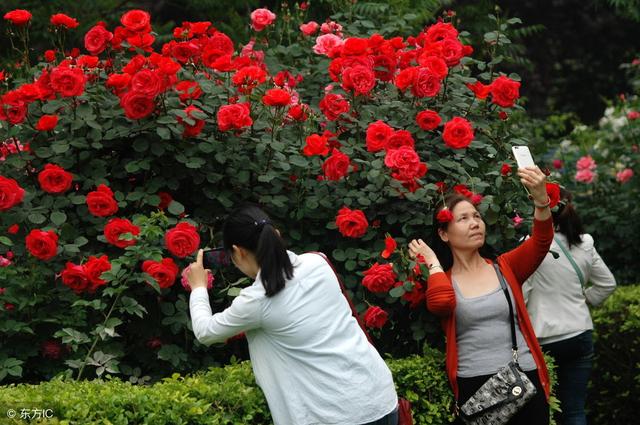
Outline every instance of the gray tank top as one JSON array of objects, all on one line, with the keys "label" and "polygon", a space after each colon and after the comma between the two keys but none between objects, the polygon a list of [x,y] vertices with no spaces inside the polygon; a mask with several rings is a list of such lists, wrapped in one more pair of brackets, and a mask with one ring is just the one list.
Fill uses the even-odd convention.
[{"label": "gray tank top", "polygon": [[[458,364],[457,377],[470,377],[495,374],[502,367],[512,360],[512,348],[509,312],[507,301],[503,291],[500,287],[489,293],[477,297],[465,298],[462,294],[456,282],[452,281],[456,297],[456,333],[458,356]],[[524,339],[518,325],[517,314],[513,300],[516,328],[516,339],[518,347],[519,363],[523,371],[531,371],[537,367],[529,348]],[[510,295],[512,290],[508,288]]]}]

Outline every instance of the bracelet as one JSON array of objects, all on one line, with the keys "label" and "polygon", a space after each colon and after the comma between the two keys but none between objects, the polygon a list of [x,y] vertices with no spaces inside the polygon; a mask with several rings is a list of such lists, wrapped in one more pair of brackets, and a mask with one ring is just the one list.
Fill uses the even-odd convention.
[{"label": "bracelet", "polygon": [[548,195],[547,202],[545,204],[539,205],[534,202],[534,207],[539,209],[543,209],[549,207],[551,200],[549,196]]},{"label": "bracelet", "polygon": [[442,266],[439,264],[432,264],[428,266],[428,269],[429,271],[435,268],[439,268],[443,270]]}]

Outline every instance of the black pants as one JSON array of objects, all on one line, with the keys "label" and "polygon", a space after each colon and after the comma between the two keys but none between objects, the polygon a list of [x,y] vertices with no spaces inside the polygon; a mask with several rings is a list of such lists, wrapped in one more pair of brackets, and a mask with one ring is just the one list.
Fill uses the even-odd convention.
[{"label": "black pants", "polygon": [[[528,372],[525,372],[535,386],[537,391],[533,398],[509,421],[509,425],[549,425],[549,406],[543,389],[539,379],[537,370]],[[459,395],[458,404],[461,405],[471,397],[492,375],[465,378],[457,378]],[[464,424],[460,418],[457,418],[454,424],[459,425]]]}]

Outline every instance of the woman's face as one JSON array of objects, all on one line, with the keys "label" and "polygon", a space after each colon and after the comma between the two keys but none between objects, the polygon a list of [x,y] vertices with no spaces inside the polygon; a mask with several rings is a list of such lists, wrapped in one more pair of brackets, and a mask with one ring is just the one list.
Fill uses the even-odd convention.
[{"label": "woman's face", "polygon": [[254,255],[247,250],[236,245],[232,245],[232,250],[230,256],[233,263],[241,272],[247,276],[255,279],[257,275],[257,271],[258,267]]},{"label": "woman's face", "polygon": [[484,245],[485,241],[485,224],[476,208],[469,201],[461,201],[456,204],[452,210],[453,219],[448,225],[447,230],[439,230],[439,234],[442,240],[448,244],[452,250],[469,250],[478,249]]}]

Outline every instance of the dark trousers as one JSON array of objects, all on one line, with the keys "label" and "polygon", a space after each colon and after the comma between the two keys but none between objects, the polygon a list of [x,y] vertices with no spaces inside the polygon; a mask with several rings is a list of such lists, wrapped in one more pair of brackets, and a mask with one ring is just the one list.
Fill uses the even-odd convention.
[{"label": "dark trousers", "polygon": [[363,425],[397,425],[398,423],[398,408],[396,407],[392,412],[377,420],[369,423]]},{"label": "dark trousers", "polygon": [[585,405],[588,383],[594,355],[592,331],[587,331],[572,338],[543,345],[542,349],[554,358],[556,367],[558,383],[557,391],[561,410],[559,425],[586,425]]},{"label": "dark trousers", "polygon": [[[537,391],[533,398],[526,404],[522,408],[508,423],[510,425],[549,425],[549,406],[543,389],[539,379],[537,370],[528,372],[525,372],[535,386]],[[459,397],[458,406],[463,404],[493,375],[486,375],[477,377],[463,378],[457,378]],[[458,417],[453,424],[462,425],[465,423]]]}]

